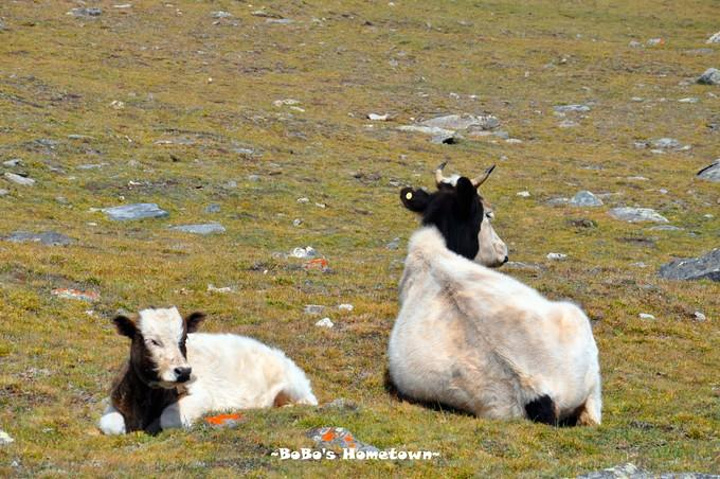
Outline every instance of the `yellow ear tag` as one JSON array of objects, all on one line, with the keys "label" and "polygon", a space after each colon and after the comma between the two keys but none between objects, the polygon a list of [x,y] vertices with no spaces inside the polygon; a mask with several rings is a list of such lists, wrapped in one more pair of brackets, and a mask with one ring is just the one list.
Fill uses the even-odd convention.
[{"label": "yellow ear tag", "polygon": [[412,198],[412,192],[407,192],[405,196],[407,200],[413,199]]}]

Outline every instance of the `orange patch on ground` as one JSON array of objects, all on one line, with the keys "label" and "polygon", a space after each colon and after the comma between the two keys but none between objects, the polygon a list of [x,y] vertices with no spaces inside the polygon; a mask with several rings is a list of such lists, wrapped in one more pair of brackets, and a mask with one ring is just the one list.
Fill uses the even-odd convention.
[{"label": "orange patch on ground", "polygon": [[206,422],[213,425],[222,425],[226,422],[231,420],[235,421],[239,420],[242,416],[236,412],[232,414],[222,414],[205,418]]}]

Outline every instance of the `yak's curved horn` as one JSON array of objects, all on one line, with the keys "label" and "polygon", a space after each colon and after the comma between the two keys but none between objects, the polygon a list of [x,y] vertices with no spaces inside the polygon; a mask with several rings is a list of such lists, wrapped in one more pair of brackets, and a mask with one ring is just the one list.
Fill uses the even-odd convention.
[{"label": "yak's curved horn", "polygon": [[476,188],[479,188],[488,178],[493,171],[497,165],[493,165],[487,169],[483,174],[471,180],[472,185]]},{"label": "yak's curved horn", "polygon": [[438,186],[443,183],[448,183],[450,180],[450,178],[444,176],[442,172],[443,172],[444,167],[447,165],[447,161],[442,163],[436,168],[435,173],[435,178],[437,186]]}]

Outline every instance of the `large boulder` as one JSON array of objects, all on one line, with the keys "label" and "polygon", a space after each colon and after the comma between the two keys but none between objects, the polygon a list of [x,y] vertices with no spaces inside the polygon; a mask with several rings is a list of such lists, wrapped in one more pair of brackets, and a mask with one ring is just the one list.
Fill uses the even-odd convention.
[{"label": "large boulder", "polygon": [[720,249],[715,249],[704,255],[698,258],[686,259],[678,259],[670,262],[662,266],[659,271],[659,274],[662,278],[674,280],[692,280],[707,279],[720,282]]}]

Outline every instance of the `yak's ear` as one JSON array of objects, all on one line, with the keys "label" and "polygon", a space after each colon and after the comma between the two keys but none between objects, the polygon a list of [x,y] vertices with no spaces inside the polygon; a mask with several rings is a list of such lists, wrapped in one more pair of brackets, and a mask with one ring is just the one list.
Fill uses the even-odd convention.
[{"label": "yak's ear", "polygon": [[137,331],[137,327],[134,321],[127,317],[123,315],[117,315],[113,320],[117,328],[118,333],[132,339],[134,338]]},{"label": "yak's ear", "polygon": [[404,206],[411,211],[418,213],[424,212],[430,201],[430,194],[420,189],[414,190],[411,188],[403,188],[400,193],[401,200]]},{"label": "yak's ear", "polygon": [[200,324],[205,318],[206,314],[202,312],[193,312],[185,318],[186,328],[186,333],[192,333],[196,332]]},{"label": "yak's ear", "polygon": [[478,200],[479,197],[476,189],[468,178],[462,177],[458,179],[456,186],[457,196],[461,214],[463,217],[467,217],[472,213],[474,204],[480,204],[481,213],[480,217],[482,218],[482,206]]}]

